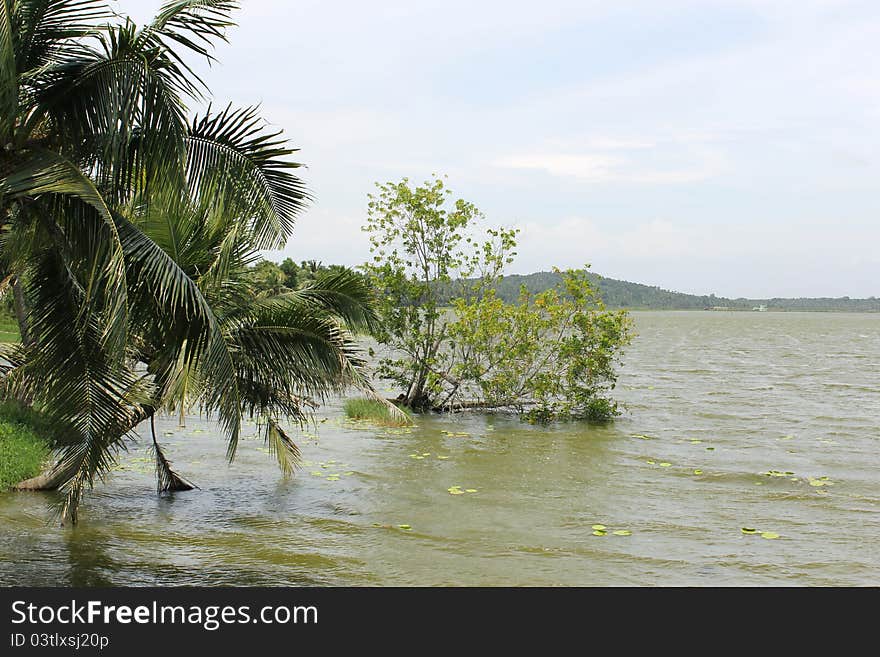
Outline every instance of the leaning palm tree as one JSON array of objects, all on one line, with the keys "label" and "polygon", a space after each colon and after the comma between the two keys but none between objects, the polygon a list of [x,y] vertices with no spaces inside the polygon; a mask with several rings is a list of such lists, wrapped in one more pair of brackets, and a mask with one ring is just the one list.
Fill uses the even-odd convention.
[{"label": "leaning palm tree", "polygon": [[[159,410],[194,403],[217,415],[228,437],[230,459],[234,456],[243,413],[263,416],[266,438],[288,465],[297,453],[278,422],[283,417],[302,418],[310,400],[349,383],[364,383],[349,331],[371,323],[366,291],[344,276],[282,300],[250,305],[235,274],[243,258],[283,244],[309,198],[288,157],[295,152],[262,126],[254,109],[209,111],[200,119],[187,120],[187,105],[207,99],[207,89],[183,59],[186,52],[210,59],[212,42],[223,37],[236,3],[223,0],[178,0],[166,3],[152,22],[142,28],[117,16],[99,0],[0,0],[0,262],[17,287],[23,343],[4,354],[4,382],[10,392],[37,404],[58,430],[58,461],[50,471],[22,486],[63,489],[62,517],[74,521],[82,493],[108,471],[133,428]],[[180,485],[156,442],[160,488],[169,489]],[[286,369],[282,375],[265,367],[267,356]]]}]

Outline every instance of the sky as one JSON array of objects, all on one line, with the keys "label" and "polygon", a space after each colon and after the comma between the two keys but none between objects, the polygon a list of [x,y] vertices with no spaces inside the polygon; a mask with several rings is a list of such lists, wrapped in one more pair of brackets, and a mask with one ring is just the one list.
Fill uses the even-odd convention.
[{"label": "sky", "polygon": [[[476,203],[490,224],[521,228],[512,274],[588,265],[598,274],[685,292],[733,297],[880,296],[880,2],[856,0],[541,0],[383,0],[379,2],[316,0],[245,0],[211,69],[199,66],[217,104],[261,105],[263,116],[296,146],[301,175],[314,197],[284,249],[266,256],[358,265],[370,256],[364,225],[368,194],[380,183],[408,178],[415,184],[443,174],[454,195]],[[121,0],[113,5],[139,22],[147,21],[161,4],[159,0]]]}]

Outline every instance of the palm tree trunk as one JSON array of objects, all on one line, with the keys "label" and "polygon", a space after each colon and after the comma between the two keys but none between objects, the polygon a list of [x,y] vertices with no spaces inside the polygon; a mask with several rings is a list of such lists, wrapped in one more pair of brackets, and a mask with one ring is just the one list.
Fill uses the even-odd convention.
[{"label": "palm tree trunk", "polygon": [[[65,483],[69,475],[53,465],[40,475],[17,483],[12,489],[16,491],[39,491],[56,490]],[[120,432],[120,436],[135,428],[138,424],[151,417],[155,412],[155,408],[148,405],[141,405],[134,408],[128,425]]]},{"label": "palm tree trunk", "polygon": [[61,476],[54,468],[37,476],[17,483],[12,490],[21,491],[39,491],[56,490],[64,483]]},{"label": "palm tree trunk", "polygon": [[32,338],[30,333],[26,301],[25,300],[23,287],[17,275],[12,282],[13,291],[14,309],[20,332],[22,344],[29,347],[32,343]]}]

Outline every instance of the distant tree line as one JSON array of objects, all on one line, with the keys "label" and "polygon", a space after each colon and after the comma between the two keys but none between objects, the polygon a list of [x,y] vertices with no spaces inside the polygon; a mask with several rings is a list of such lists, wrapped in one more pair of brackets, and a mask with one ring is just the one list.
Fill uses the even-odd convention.
[{"label": "distant tree line", "polygon": [[[770,311],[880,312],[880,298],[873,296],[866,299],[838,298],[769,298],[765,299],[729,298],[713,295],[695,295],[672,291],[652,286],[604,277],[588,272],[587,277],[598,289],[607,308],[659,310],[710,310],[714,309],[749,310],[763,306]],[[288,258],[280,263],[264,260],[257,263],[249,274],[252,285],[265,294],[276,294],[285,290],[296,290],[312,281],[321,273],[342,270],[341,265],[324,265],[321,261],[309,260],[298,262]],[[554,272],[538,272],[526,275],[512,274],[504,276],[493,286],[497,297],[508,303],[516,302],[523,287],[532,296],[557,287],[562,283],[562,276]],[[449,284],[438,295],[441,303],[448,305],[454,297],[460,294],[460,286]]]},{"label": "distant tree line", "polygon": [[[344,272],[352,276],[352,272],[343,266],[334,264],[326,265],[319,261],[313,260],[303,260],[298,263],[289,257],[280,263],[269,260],[261,260],[249,268],[246,276],[252,288],[257,292],[258,296],[270,296],[300,289],[316,281],[323,275]],[[354,276],[363,276],[355,272]]]},{"label": "distant tree line", "polygon": [[[874,296],[865,299],[837,298],[771,298],[765,299],[729,298],[713,295],[695,295],[672,291],[657,287],[603,277],[590,272],[591,282],[597,286],[607,307],[612,308],[665,310],[694,310],[711,309],[750,310],[764,305],[767,310],[807,311],[880,312],[880,299]],[[517,298],[523,285],[530,294],[537,294],[558,285],[561,280],[560,275],[553,272],[539,272],[526,275],[507,275],[496,285],[496,293],[502,300],[509,301]]]}]

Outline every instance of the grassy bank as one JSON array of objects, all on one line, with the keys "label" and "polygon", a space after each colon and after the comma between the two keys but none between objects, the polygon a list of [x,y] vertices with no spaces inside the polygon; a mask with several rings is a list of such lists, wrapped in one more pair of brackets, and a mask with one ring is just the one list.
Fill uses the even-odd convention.
[{"label": "grassy bank", "polygon": [[18,325],[15,317],[7,313],[0,313],[0,343],[15,343],[20,341],[20,335]]},{"label": "grassy bank", "polygon": [[14,403],[5,402],[0,404],[0,491],[6,490],[18,482],[39,474],[50,455],[50,446],[45,426],[37,414]]},{"label": "grassy bank", "polygon": [[367,420],[383,426],[406,426],[412,423],[412,414],[404,409],[398,409],[397,413],[387,405],[377,400],[365,398],[353,398],[346,400],[344,410],[347,417],[356,420]]}]

